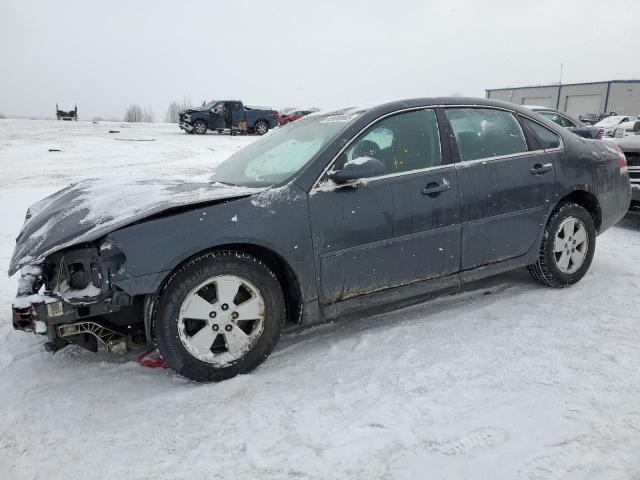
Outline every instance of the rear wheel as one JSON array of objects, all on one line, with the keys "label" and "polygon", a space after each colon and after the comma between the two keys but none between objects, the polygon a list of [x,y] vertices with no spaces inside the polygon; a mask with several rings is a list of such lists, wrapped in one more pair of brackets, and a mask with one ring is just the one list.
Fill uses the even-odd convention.
[{"label": "rear wheel", "polygon": [[205,122],[201,120],[199,120],[195,122],[193,126],[194,126],[193,131],[197,134],[205,134],[207,130],[207,127]]},{"label": "rear wheel", "polygon": [[160,354],[170,367],[183,376],[192,380],[202,382],[223,380],[253,370],[268,356],[279,339],[285,320],[285,305],[283,293],[275,276],[265,265],[256,258],[240,252],[224,251],[202,255],[184,265],[171,277],[157,302],[153,322],[153,334]]},{"label": "rear wheel", "polygon": [[596,232],[593,217],[582,207],[573,203],[564,203],[559,206],[552,215],[547,224],[537,262],[528,266],[529,272],[535,279],[548,286],[559,288],[566,287],[577,282],[585,275],[589,268],[593,258],[596,242]]},{"label": "rear wheel", "polygon": [[255,125],[255,132],[259,135],[263,135],[267,133],[268,131],[268,126],[266,122],[262,121],[258,121]]}]

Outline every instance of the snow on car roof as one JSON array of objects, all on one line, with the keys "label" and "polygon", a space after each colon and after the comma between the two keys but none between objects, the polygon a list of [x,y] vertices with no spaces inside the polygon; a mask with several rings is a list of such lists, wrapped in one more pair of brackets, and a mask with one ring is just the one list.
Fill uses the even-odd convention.
[{"label": "snow on car roof", "polygon": [[610,127],[618,124],[621,123],[624,118],[627,118],[632,116],[622,115],[613,115],[615,116],[611,116],[607,117],[595,124],[595,126],[600,127]]},{"label": "snow on car roof", "polygon": [[548,107],[539,106],[535,105],[521,105],[522,107],[527,108],[533,110],[553,110],[552,108]]}]

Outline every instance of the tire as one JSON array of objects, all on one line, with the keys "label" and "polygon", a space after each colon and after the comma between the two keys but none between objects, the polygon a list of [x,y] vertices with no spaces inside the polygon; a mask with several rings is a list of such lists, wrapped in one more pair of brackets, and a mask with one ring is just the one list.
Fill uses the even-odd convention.
[{"label": "tire", "polygon": [[591,264],[594,255],[596,243],[596,231],[593,219],[589,212],[579,205],[572,203],[562,203],[554,211],[548,221],[545,230],[537,262],[528,266],[528,270],[532,277],[545,285],[556,288],[563,288],[576,283],[585,275]]},{"label": "tire", "polygon": [[192,131],[197,134],[205,134],[207,130],[207,126],[205,122],[201,120],[196,120],[198,121],[194,122],[193,127],[194,127]]},{"label": "tire", "polygon": [[268,125],[266,122],[262,121],[257,121],[254,128],[256,134],[261,135],[263,135],[267,133],[269,129]]},{"label": "tire", "polygon": [[[286,312],[283,292],[275,275],[258,259],[245,253],[230,251],[218,251],[199,256],[179,268],[170,278],[157,299],[152,320],[152,337],[160,354],[170,368],[180,375],[197,382],[221,381],[253,370],[264,361],[274,348],[281,334],[285,322]],[[238,279],[242,284],[234,296],[223,292],[233,292],[234,279]],[[194,313],[205,318],[200,320],[189,319]],[[262,320],[248,320],[242,316],[256,318],[262,313]],[[240,344],[238,338],[251,340],[244,344]],[[234,299],[225,303],[225,297]],[[206,349],[211,337],[211,346]]]}]

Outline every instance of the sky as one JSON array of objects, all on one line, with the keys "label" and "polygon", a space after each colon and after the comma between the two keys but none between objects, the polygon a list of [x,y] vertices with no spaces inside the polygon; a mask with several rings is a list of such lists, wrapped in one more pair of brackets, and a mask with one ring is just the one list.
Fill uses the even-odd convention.
[{"label": "sky", "polygon": [[389,99],[450,95],[485,96],[485,89],[559,82],[562,62],[563,83],[640,78],[640,53],[636,50],[640,0],[595,1],[591,0],[455,0],[317,1],[291,0],[245,1],[84,0],[78,1],[0,0],[0,115],[54,116],[56,101],[65,111],[77,103],[81,120],[96,117],[121,119],[128,105],[135,103],[154,111],[157,120],[162,121],[170,101],[188,98],[194,105],[210,99],[239,99],[248,104],[268,105],[277,109],[290,106],[329,108]]}]

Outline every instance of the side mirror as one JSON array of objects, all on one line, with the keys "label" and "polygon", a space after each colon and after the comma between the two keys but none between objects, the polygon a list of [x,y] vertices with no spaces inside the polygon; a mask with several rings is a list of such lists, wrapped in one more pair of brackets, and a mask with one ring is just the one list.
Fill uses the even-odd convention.
[{"label": "side mirror", "polygon": [[364,156],[346,162],[342,169],[330,175],[330,178],[337,184],[343,184],[361,179],[369,178],[381,175],[386,172],[385,164],[379,160],[372,157]]}]

